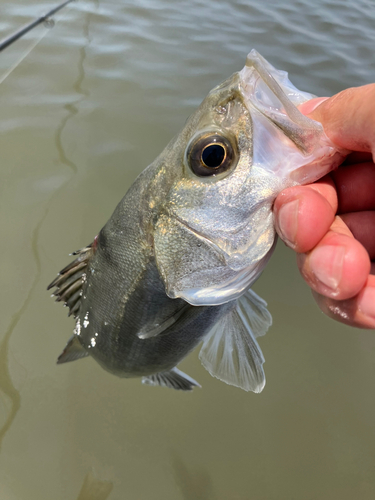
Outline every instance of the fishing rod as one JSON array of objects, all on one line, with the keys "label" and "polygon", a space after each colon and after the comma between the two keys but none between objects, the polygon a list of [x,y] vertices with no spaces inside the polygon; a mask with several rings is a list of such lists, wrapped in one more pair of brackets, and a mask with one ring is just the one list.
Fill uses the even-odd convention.
[{"label": "fishing rod", "polygon": [[31,30],[35,27],[44,22],[48,21],[50,17],[74,0],[67,0],[57,6],[44,15],[38,18],[25,26],[12,35],[11,35],[0,42],[0,52],[7,48],[9,46]]}]

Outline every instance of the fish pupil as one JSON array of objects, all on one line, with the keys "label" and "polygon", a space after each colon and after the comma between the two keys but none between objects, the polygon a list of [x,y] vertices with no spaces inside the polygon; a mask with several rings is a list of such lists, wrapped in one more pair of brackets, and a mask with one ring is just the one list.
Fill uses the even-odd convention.
[{"label": "fish pupil", "polygon": [[202,153],[202,161],[206,167],[215,168],[219,167],[222,163],[225,157],[225,150],[223,146],[218,144],[211,144],[204,149]]}]

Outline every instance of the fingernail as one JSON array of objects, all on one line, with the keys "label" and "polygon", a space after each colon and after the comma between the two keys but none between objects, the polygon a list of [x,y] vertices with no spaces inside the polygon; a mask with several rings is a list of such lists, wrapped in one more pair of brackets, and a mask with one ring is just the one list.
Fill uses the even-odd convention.
[{"label": "fingernail", "polygon": [[282,239],[291,247],[295,247],[295,242],[298,226],[299,200],[294,200],[283,205],[280,209],[278,215],[278,224]]},{"label": "fingernail", "polygon": [[318,281],[324,285],[327,289],[327,291],[338,292],[338,288],[342,277],[342,270],[346,251],[345,247],[327,245],[327,246],[318,247],[312,252],[309,258],[309,265],[312,272]]},{"label": "fingernail", "polygon": [[366,316],[372,319],[375,319],[375,288],[373,287],[368,287],[363,291],[362,295],[359,300],[358,305],[358,309]]},{"label": "fingernail", "polygon": [[306,102],[298,106],[299,110],[304,114],[307,115],[311,113],[321,104],[326,100],[330,98],[327,97],[324,97],[320,98],[316,98]]}]

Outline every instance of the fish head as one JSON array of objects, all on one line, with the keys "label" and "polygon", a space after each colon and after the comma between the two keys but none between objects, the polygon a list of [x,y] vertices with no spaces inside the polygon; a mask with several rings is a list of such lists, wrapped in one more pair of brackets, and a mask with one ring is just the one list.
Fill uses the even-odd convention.
[{"label": "fish head", "polygon": [[154,239],[156,261],[168,295],[173,298],[179,297],[194,305],[218,305],[238,298],[257,278],[265,266],[275,246],[275,235],[272,206],[277,194],[286,187],[313,182],[331,170],[341,161],[342,155],[326,136],[321,125],[301,114],[296,106],[312,98],[311,94],[299,91],[289,81],[286,73],[275,69],[254,50],[249,54],[245,67],[210,92],[169,149],[168,162],[172,166],[174,178],[155,226]]}]

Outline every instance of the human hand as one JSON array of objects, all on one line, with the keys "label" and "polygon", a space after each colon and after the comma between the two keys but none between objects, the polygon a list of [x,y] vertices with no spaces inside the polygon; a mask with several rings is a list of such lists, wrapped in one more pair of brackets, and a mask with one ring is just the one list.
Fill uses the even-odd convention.
[{"label": "human hand", "polygon": [[314,184],[289,188],[280,193],[275,202],[274,211],[277,232],[287,245],[297,252],[297,264],[304,279],[313,290],[313,294],[320,308],[329,316],[348,325],[364,328],[375,328],[375,115],[375,83],[361,87],[348,89],[328,99],[322,98],[314,99],[300,106],[300,111],[311,118],[322,123],[327,136],[337,145],[352,152],[338,169]]}]

